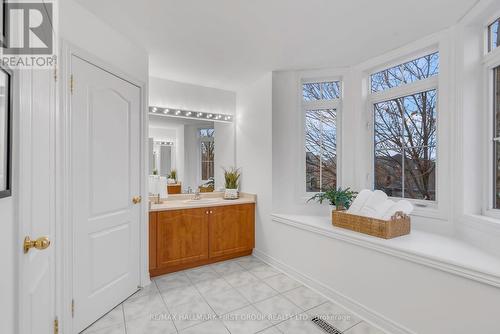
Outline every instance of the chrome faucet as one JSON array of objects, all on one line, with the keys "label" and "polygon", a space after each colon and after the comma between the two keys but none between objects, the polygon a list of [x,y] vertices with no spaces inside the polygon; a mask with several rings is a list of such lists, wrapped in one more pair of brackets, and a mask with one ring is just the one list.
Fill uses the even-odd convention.
[{"label": "chrome faucet", "polygon": [[195,189],[194,197],[191,199],[196,200],[200,200],[201,198],[199,189],[197,189],[196,191]]}]

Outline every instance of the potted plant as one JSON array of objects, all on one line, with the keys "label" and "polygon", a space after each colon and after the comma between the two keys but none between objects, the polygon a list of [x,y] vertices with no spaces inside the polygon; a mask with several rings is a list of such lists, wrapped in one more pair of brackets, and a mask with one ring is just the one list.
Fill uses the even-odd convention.
[{"label": "potted plant", "polygon": [[207,182],[199,186],[199,191],[202,192],[213,192],[214,190],[215,185],[214,178],[212,177],[210,177]]},{"label": "potted plant", "polygon": [[340,186],[338,189],[332,188],[327,189],[323,192],[318,193],[311,197],[308,202],[312,200],[319,202],[321,205],[324,201],[328,201],[329,205],[330,205],[329,210],[330,214],[333,209],[333,205],[336,210],[344,210],[349,208],[353,200],[357,194],[357,192],[353,191],[349,188],[342,189]]},{"label": "potted plant", "polygon": [[232,167],[228,169],[224,169],[225,185],[226,190],[225,188],[224,198],[227,199],[235,199],[239,198],[238,187],[239,189],[239,179],[241,174],[239,169],[235,168],[236,167]]},{"label": "potted plant", "polygon": [[177,182],[177,173],[175,169],[173,169],[167,177],[167,183],[170,184],[176,184]]}]

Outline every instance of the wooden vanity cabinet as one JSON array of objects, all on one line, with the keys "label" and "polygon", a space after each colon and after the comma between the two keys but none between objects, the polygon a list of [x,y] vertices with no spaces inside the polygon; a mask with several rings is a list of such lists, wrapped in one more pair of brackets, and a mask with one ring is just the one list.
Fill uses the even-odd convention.
[{"label": "wooden vanity cabinet", "polygon": [[211,258],[215,258],[221,256],[236,254],[253,249],[255,241],[254,236],[255,235],[254,228],[255,215],[254,204],[244,204],[238,205],[220,207],[216,207],[210,210],[209,233],[209,253]]},{"label": "wooden vanity cabinet", "polygon": [[245,204],[231,205],[209,208],[200,208],[150,212],[149,229],[150,276],[154,276],[198,266],[241,256],[250,255],[254,247],[255,239],[254,235],[255,227],[255,204]]}]

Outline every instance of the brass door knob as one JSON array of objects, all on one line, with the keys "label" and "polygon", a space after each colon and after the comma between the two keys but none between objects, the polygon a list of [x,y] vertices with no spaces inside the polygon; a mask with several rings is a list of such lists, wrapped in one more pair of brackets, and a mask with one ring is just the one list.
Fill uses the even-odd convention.
[{"label": "brass door knob", "polygon": [[28,253],[28,252],[31,248],[35,248],[39,250],[43,250],[49,247],[51,242],[50,242],[49,238],[45,236],[43,237],[39,237],[39,238],[35,240],[31,240],[29,236],[26,236],[24,240],[23,247],[24,253]]},{"label": "brass door knob", "polygon": [[142,197],[140,196],[134,196],[132,200],[133,204],[136,204],[141,203],[142,199]]}]

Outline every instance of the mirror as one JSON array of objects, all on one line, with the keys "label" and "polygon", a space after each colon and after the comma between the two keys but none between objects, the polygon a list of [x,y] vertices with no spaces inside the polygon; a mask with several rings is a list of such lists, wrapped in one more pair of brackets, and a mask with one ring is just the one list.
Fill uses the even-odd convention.
[{"label": "mirror", "polygon": [[149,166],[150,180],[149,185],[150,193],[164,198],[171,194],[202,192],[210,192],[221,190],[224,186],[222,167],[234,166],[234,124],[230,122],[224,122],[150,114],[149,127]]},{"label": "mirror", "polygon": [[0,198],[11,196],[11,139],[12,138],[11,129],[11,72],[0,67]]}]

